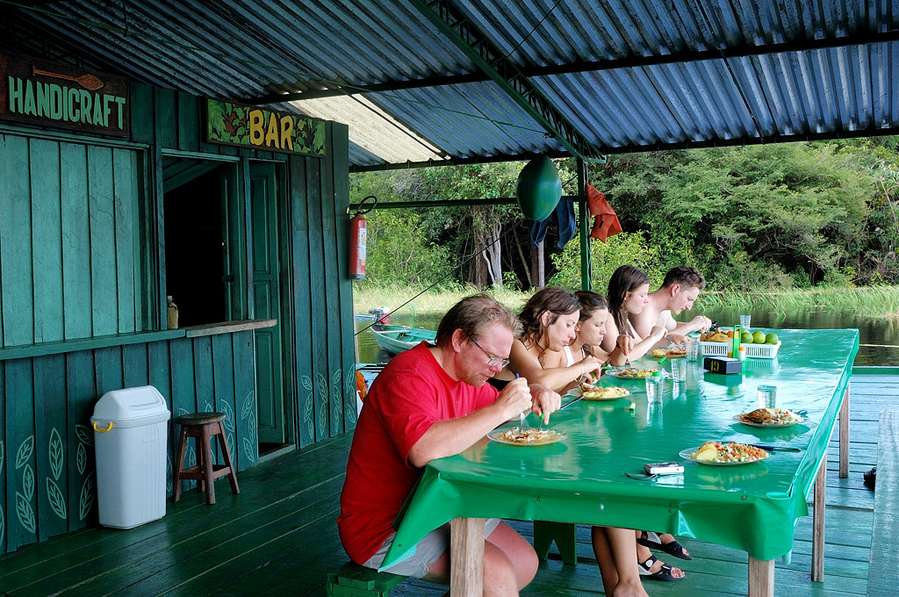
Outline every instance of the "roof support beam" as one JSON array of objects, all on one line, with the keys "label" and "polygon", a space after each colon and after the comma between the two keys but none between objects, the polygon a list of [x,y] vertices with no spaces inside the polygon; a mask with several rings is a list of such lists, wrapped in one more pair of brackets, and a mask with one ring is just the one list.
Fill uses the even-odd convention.
[{"label": "roof support beam", "polygon": [[427,18],[495,83],[546,130],[554,136],[574,156],[590,161],[605,161],[605,156],[577,130],[506,56],[478,29],[455,8],[450,0],[409,0],[412,4]]},{"label": "roof support beam", "polygon": [[[527,78],[588,72],[595,72],[626,68],[635,68],[667,64],[682,64],[705,61],[809,51],[833,48],[887,43],[899,40],[899,30],[880,32],[856,32],[845,37],[813,39],[754,46],[743,45],[726,48],[680,52],[664,55],[639,56],[633,55],[616,59],[527,67],[518,70]],[[275,94],[244,100],[249,103],[260,104],[312,99],[360,93],[378,93],[409,89],[424,88],[443,85],[453,85],[486,81],[490,79],[484,72],[455,76],[440,76],[379,84],[354,86],[348,85],[284,94]]]}]

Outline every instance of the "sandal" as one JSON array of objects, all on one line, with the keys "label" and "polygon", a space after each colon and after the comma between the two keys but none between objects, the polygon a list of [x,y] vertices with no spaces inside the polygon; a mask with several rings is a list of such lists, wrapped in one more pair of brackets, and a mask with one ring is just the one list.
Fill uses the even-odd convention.
[{"label": "sandal", "polygon": [[641,537],[637,539],[637,543],[652,549],[660,550],[665,552],[672,556],[686,560],[691,560],[694,558],[685,552],[683,547],[676,539],[669,543],[663,543],[657,533],[651,532],[643,531]]},{"label": "sandal", "polygon": [[652,573],[651,570],[652,566],[659,560],[654,556],[649,556],[651,557],[642,563],[638,562],[638,570],[641,577],[646,579],[670,582],[673,581],[681,580],[686,577],[675,577],[672,573],[672,567],[668,564],[662,564],[661,568],[658,572]]}]

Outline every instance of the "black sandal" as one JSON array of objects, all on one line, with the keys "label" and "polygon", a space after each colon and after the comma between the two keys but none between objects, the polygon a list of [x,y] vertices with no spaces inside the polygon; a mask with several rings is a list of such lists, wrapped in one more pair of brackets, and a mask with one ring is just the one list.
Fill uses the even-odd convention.
[{"label": "black sandal", "polygon": [[637,539],[637,543],[652,549],[660,550],[665,552],[672,556],[686,560],[693,560],[692,556],[686,553],[682,545],[676,540],[666,544],[662,542],[658,534],[653,532],[642,531],[642,536]]},{"label": "black sandal", "polygon": [[656,573],[651,572],[651,568],[658,560],[655,556],[651,556],[644,562],[638,562],[638,570],[641,577],[646,579],[670,582],[681,580],[686,577],[675,577],[672,573],[672,567],[668,564],[663,563],[661,569]]}]

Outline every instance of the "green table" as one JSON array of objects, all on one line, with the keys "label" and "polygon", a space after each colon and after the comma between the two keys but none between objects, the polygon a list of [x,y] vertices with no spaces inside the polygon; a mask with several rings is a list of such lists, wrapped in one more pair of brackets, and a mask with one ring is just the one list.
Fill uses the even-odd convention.
[{"label": "green table", "polygon": [[[838,330],[778,330],[782,345],[775,360],[745,360],[743,374],[724,375],[705,372],[700,360],[688,363],[687,381],[677,386],[667,379],[661,404],[647,404],[644,380],[623,380],[604,377],[604,385],[619,385],[633,392],[629,397],[607,402],[580,401],[552,415],[550,427],[569,436],[561,443],[539,446],[512,446],[484,439],[459,455],[430,462],[398,521],[397,537],[383,565],[397,561],[429,531],[453,520],[452,595],[480,595],[484,527],[477,520],[486,517],[593,524],[667,532],[744,550],[749,553],[749,595],[773,595],[774,559],[791,553],[796,520],[808,514],[807,499],[815,492],[812,580],[823,580],[824,477],[827,445],[840,415],[840,477],[848,473],[848,385],[859,340],[857,329]],[[773,452],[766,461],[731,467],[704,466],[679,456],[679,452],[714,439],[801,448],[800,452]],[[758,407],[757,385],[777,385],[777,407],[808,410],[807,420],[781,430],[750,427],[735,421],[733,416]],[[649,481],[631,480],[624,473],[641,474],[644,462],[683,461],[686,472]],[[655,359],[643,359],[634,366],[660,367]]]}]

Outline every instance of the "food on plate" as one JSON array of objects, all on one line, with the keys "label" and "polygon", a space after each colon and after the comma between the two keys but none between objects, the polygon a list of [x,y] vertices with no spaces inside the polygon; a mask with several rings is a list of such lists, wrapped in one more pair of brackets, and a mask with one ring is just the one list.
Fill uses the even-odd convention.
[{"label": "food on plate", "polygon": [[668,356],[669,358],[674,357],[682,356],[686,355],[686,349],[678,347],[672,347],[667,349],[663,348],[657,348],[650,351],[651,356],[657,358],[662,358]]},{"label": "food on plate", "polygon": [[605,399],[620,398],[625,396],[629,393],[626,389],[619,387],[596,387],[594,386],[587,390],[584,390],[582,394],[583,398],[587,400],[592,399]]},{"label": "food on plate", "polygon": [[642,378],[651,377],[652,375],[658,369],[645,369],[626,368],[615,371],[616,376],[626,378]]},{"label": "food on plate", "polygon": [[751,423],[762,425],[782,425],[794,423],[800,420],[800,417],[794,413],[786,409],[772,408],[759,408],[747,413],[741,414],[739,417],[742,422]]},{"label": "food on plate", "polygon": [[517,443],[545,443],[554,439],[557,434],[554,430],[541,429],[531,428],[522,430],[518,426],[504,432],[501,437],[507,441]]},{"label": "food on plate", "polygon": [[767,458],[769,454],[764,450],[749,445],[732,442],[728,442],[708,441],[700,446],[696,452],[691,453],[691,458],[699,461],[719,463],[746,463],[753,462]]},{"label": "food on plate", "polygon": [[592,380],[587,381],[580,382],[580,389],[585,392],[596,389],[598,387],[594,384],[599,383]]}]

